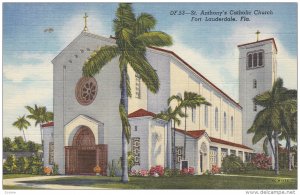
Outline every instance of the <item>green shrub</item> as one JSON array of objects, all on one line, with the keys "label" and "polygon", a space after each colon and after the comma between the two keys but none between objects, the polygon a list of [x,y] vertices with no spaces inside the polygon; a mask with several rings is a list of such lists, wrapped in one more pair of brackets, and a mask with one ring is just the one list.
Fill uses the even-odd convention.
[{"label": "green shrub", "polygon": [[108,172],[109,176],[114,177],[121,171],[121,163],[120,161],[116,162],[116,160],[112,160],[111,163],[109,161],[108,166]]},{"label": "green shrub", "polygon": [[33,154],[30,158],[29,156],[29,173],[33,174],[42,175],[43,173],[43,164],[42,160],[39,156],[34,154],[34,156]]},{"label": "green shrub", "polygon": [[180,176],[181,174],[179,173],[181,173],[179,169],[172,169],[166,168],[164,171],[164,176],[168,177],[175,176]]},{"label": "green shrub", "polygon": [[245,163],[245,170],[246,172],[253,171],[257,170],[257,168],[253,163],[249,162],[247,163]]},{"label": "green shrub", "polygon": [[4,164],[3,163],[3,168],[5,173],[17,173],[18,169],[17,171],[16,159],[15,155],[8,155],[8,156]]},{"label": "green shrub", "polygon": [[28,159],[25,157],[19,157],[16,162],[17,170],[18,173],[28,173],[29,165]]},{"label": "green shrub", "polygon": [[58,175],[59,173],[59,169],[58,164],[54,163],[54,164],[52,168],[52,174],[54,175]]},{"label": "green shrub", "polygon": [[233,155],[227,156],[225,157],[222,162],[222,166],[221,168],[224,173],[238,173],[245,172],[245,165],[239,157],[232,154]]}]

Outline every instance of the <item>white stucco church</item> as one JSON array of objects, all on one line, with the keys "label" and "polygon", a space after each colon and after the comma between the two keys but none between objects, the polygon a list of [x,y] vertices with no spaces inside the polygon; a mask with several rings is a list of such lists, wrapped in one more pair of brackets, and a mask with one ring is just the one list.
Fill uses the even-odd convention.
[{"label": "white stucco church", "polygon": [[[157,72],[160,80],[160,90],[156,95],[149,92],[137,74],[129,67],[128,72],[133,96],[129,100],[129,116],[132,132],[131,141],[128,148],[132,151],[135,158],[135,164],[134,169],[150,169],[151,166],[160,165],[164,167],[170,167],[172,163],[171,138],[171,126],[166,121],[152,118],[156,114],[168,108],[167,99],[173,95],[182,94],[186,91],[195,92],[202,95],[212,106],[203,106],[188,110],[187,127],[187,149],[186,158],[189,167],[194,167],[196,173],[200,174],[210,169],[214,165],[221,166],[222,160],[226,155],[235,154],[245,161],[249,160],[251,153],[262,152],[262,142],[252,146],[252,135],[247,134],[247,130],[251,125],[257,112],[262,109],[253,104],[252,99],[255,95],[270,89],[276,77],[276,58],[277,50],[274,38],[249,43],[238,45],[239,53],[239,102],[235,101],[210,81],[197,71],[183,59],[189,56],[180,57],[173,52],[165,49],[151,48],[147,49],[147,57],[150,63]],[[84,63],[94,50],[102,46],[115,44],[115,40],[90,33],[84,30],[64,49],[53,59],[53,77],[54,121],[43,125],[44,145],[44,163],[46,167],[57,163],[61,174],[88,174],[93,172],[93,168],[98,164],[103,170],[102,174],[107,174],[108,164],[121,158],[121,123],[119,115],[120,88],[119,86],[120,76],[118,64],[118,59],[114,59],[92,78],[82,78],[82,68]],[[176,165],[179,169],[182,157],[184,140],[184,122],[176,130]]]}]

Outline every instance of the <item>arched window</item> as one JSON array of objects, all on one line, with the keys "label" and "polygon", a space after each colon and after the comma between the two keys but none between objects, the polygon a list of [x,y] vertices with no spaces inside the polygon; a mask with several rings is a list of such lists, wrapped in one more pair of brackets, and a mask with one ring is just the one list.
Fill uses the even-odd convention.
[{"label": "arched window", "polygon": [[249,54],[248,57],[248,68],[252,68],[252,54]]},{"label": "arched window", "polygon": [[215,129],[218,130],[218,108],[215,108]]},{"label": "arched window", "polygon": [[226,127],[227,129],[226,124],[227,126],[226,122],[227,118],[226,116],[226,112],[224,112],[224,134],[226,134],[226,129],[227,131]]},{"label": "arched window", "polygon": [[136,81],[136,98],[141,99],[141,79],[140,75],[136,73],[135,75]]},{"label": "arched window", "polygon": [[247,68],[249,69],[256,68],[264,66],[264,51],[262,50],[257,51],[249,52],[247,55]]},{"label": "arched window", "polygon": [[253,79],[253,88],[257,88],[257,80],[255,79]]},{"label": "arched window", "polygon": [[205,107],[204,120],[205,126],[208,127],[208,107],[206,104]]},{"label": "arched window", "polygon": [[259,52],[258,59],[258,65],[261,66],[263,65],[263,52]]},{"label": "arched window", "polygon": [[257,53],[254,53],[253,58],[253,67],[257,67]]},{"label": "arched window", "polygon": [[233,116],[231,116],[231,136],[233,136],[234,125]]}]

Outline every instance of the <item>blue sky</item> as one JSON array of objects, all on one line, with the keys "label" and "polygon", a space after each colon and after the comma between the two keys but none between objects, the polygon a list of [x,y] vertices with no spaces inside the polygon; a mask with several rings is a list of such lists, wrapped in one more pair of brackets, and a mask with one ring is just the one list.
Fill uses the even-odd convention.
[{"label": "blue sky", "polygon": [[[283,78],[286,86],[290,88],[297,88],[297,3],[291,3],[172,3],[135,3],[133,6],[135,13],[146,12],[152,14],[157,20],[156,29],[169,33],[174,38],[174,46],[167,48],[174,51],[238,102],[238,50],[236,45],[256,41],[255,31],[261,31],[260,39],[274,37],[278,48],[278,75]],[[19,116],[26,114],[25,105],[31,105],[35,104],[46,105],[48,109],[52,111],[52,67],[51,60],[84,29],[83,16],[86,11],[89,16],[88,24],[89,32],[105,36],[113,35],[112,22],[117,7],[117,3],[70,3],[4,3],[3,8],[3,124],[4,136],[12,137],[22,134],[10,124]],[[209,11],[251,10],[272,10],[273,15],[250,15],[250,22],[191,22],[191,15],[177,16],[170,16],[170,10],[183,10],[187,12],[194,10],[198,12],[202,10]],[[30,140],[39,141],[39,129],[34,127],[26,132]],[[51,33],[43,30],[50,27],[55,30]]]}]

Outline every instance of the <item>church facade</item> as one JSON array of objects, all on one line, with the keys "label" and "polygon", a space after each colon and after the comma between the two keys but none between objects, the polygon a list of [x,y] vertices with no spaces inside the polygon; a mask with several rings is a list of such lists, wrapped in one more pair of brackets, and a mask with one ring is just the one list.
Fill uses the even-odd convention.
[{"label": "church facade", "polygon": [[[255,114],[260,108],[253,110],[253,104],[251,100],[255,95],[271,87],[275,70],[275,55],[277,51],[274,39],[268,39],[238,46],[240,53],[240,105],[175,53],[168,50],[157,48],[147,48],[147,58],[159,76],[160,88],[157,94],[151,94],[136,73],[129,67],[128,72],[133,96],[129,100],[129,119],[132,133],[130,142],[128,146],[134,157],[134,170],[149,169],[153,166],[158,165],[165,167],[172,167],[171,124],[166,121],[154,118],[155,114],[167,109],[167,99],[173,95],[182,95],[186,91],[198,93],[211,103],[211,106],[202,106],[188,110],[186,159],[182,159],[184,140],[184,120],[175,130],[176,167],[180,169],[182,160],[188,160],[188,166],[195,169],[197,175],[211,169],[213,165],[220,167],[224,157],[231,154],[237,155],[244,161],[249,160],[251,152],[262,152],[262,147],[252,145],[251,140],[253,136],[245,133],[253,121]],[[44,166],[51,166],[57,163],[61,174],[91,174],[96,165],[100,166],[104,175],[109,171],[108,164],[119,161],[121,154],[121,123],[119,115],[120,87],[119,89],[120,77],[118,59],[114,59],[105,66],[98,74],[91,78],[82,78],[82,68],[84,63],[94,51],[102,46],[115,44],[115,40],[84,31],[53,59],[53,75],[54,123],[43,124],[44,136]],[[256,79],[256,87],[253,91],[254,79]]]}]

